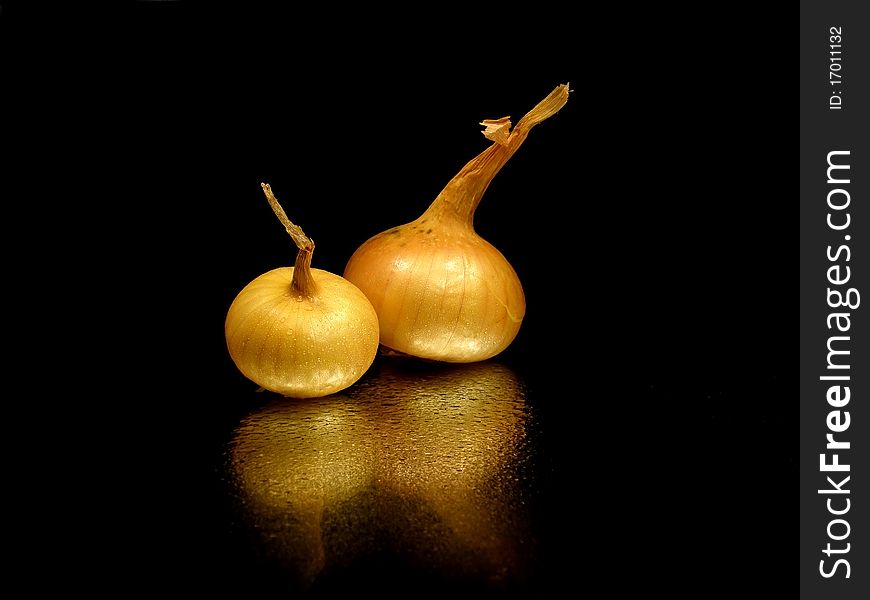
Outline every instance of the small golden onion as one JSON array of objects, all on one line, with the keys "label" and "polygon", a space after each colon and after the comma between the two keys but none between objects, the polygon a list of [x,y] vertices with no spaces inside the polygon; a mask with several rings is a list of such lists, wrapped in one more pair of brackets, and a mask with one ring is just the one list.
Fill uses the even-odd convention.
[{"label": "small golden onion", "polygon": [[511,132],[509,117],[482,121],[484,136],[494,143],[466,165],[447,185],[420,218],[376,235],[357,249],[346,266],[344,276],[360,288],[371,301],[379,317],[381,343],[394,350],[419,357],[449,362],[473,362],[487,359],[506,349],[518,333],[526,308],[522,286],[514,269],[502,254],[473,230],[474,212],[490,182],[521,145],[532,128],[558,112],[568,99],[568,84],[559,86],[520,120]]},{"label": "small golden onion", "polygon": [[229,352],[236,365],[245,376],[266,389],[295,398],[321,397],[345,389],[357,381],[372,364],[378,348],[378,318],[369,300],[356,286],[338,275],[309,267],[315,244],[287,218],[267,184],[261,184],[272,207],[299,248],[295,266],[275,269],[258,277],[246,286],[233,301],[226,318],[225,333]]}]

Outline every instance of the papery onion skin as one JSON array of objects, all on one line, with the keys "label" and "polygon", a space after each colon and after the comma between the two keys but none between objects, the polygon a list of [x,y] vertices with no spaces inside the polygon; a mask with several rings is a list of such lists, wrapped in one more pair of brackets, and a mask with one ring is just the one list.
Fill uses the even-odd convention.
[{"label": "papery onion skin", "polygon": [[314,268],[310,270],[318,293],[307,299],[291,289],[294,267],[283,267],[268,272],[256,278],[239,293],[229,309],[225,325],[228,350],[235,364],[246,377],[268,390],[294,398],[320,397],[340,391],[355,383],[372,364],[378,349],[378,321],[376,313],[365,295],[354,285],[336,274]]},{"label": "papery onion skin", "polygon": [[519,331],[526,307],[522,286],[514,269],[497,249],[464,225],[429,227],[425,215],[412,223],[384,232],[367,241],[351,258],[343,274],[366,294],[379,316],[381,343],[392,349],[426,359],[458,363],[481,361],[496,355],[508,347]]}]

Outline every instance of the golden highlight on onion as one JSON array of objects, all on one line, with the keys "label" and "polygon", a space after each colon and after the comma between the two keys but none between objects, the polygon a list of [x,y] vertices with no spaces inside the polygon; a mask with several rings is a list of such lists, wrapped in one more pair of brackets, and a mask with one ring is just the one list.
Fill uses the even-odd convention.
[{"label": "golden highlight on onion", "polygon": [[388,348],[427,359],[461,363],[485,360],[505,350],[517,335],[526,310],[524,291],[515,270],[500,252],[476,233],[473,226],[474,213],[490,182],[521,145],[532,128],[558,112],[567,103],[569,88],[567,84],[559,86],[520,120],[512,130],[509,117],[483,121],[483,135],[494,143],[462,168],[418,219],[374,236],[357,249],[346,266],[344,276],[360,288],[370,300],[379,317],[381,343]]}]

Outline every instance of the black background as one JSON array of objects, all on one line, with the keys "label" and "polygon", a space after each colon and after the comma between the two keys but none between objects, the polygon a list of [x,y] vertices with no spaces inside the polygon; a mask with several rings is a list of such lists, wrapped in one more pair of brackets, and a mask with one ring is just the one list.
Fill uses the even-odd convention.
[{"label": "black background", "polygon": [[[101,340],[85,362],[107,364],[91,381],[102,442],[90,441],[80,537],[94,543],[84,562],[110,564],[130,588],[173,585],[202,590],[244,589],[262,575],[229,536],[219,472],[221,444],[249,405],[251,386],[234,368],[224,346],[223,319],[234,296],[255,275],[292,262],[295,249],[268,208],[258,184],[269,181],[291,217],[318,243],[313,266],[340,273],[354,248],[379,231],[416,218],[461,166],[486,146],[477,121],[509,115],[516,120],[561,82],[575,90],[563,111],[537,128],[491,185],[476,215],[476,229],[511,261],[524,284],[529,308],[519,337],[501,358],[527,380],[539,423],[540,496],[534,511],[542,552],[534,587],[583,589],[589,580],[619,590],[638,583],[678,592],[765,583],[787,588],[784,566],[795,544],[796,408],[786,366],[795,358],[793,270],[786,258],[792,211],[783,166],[794,141],[783,25],[780,16],[719,11],[697,16],[659,7],[597,15],[425,12],[420,17],[366,8],[312,16],[147,1],[95,13],[44,14],[5,7],[1,19],[12,71],[21,77],[14,105],[22,114],[45,102],[33,127],[54,141],[39,160],[59,165],[49,179],[66,190],[58,209],[84,222],[74,248],[87,266],[77,280],[92,314],[78,329]],[[380,585],[377,572],[362,584]]]}]

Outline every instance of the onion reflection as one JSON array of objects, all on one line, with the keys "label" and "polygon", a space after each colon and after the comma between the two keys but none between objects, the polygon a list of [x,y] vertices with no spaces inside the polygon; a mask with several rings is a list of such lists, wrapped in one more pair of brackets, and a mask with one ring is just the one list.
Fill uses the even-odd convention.
[{"label": "onion reflection", "polygon": [[290,402],[285,398],[276,399],[242,421],[234,432],[230,448],[230,474],[242,500],[245,516],[263,534],[268,558],[279,561],[298,587],[307,587],[324,565],[325,557],[321,524],[324,508],[352,496],[368,484],[372,476],[371,446],[367,441],[371,435],[370,425],[360,412],[355,402],[342,395]]},{"label": "onion reflection", "polygon": [[278,399],[244,420],[233,435],[229,465],[246,514],[284,565],[306,586],[320,574],[326,579],[371,553],[384,552],[399,558],[400,568],[448,579],[473,580],[497,587],[524,579],[531,545],[527,529],[520,484],[527,455],[525,440],[525,391],[519,379],[505,366],[495,363],[450,366],[388,360],[344,395],[300,402]]}]

